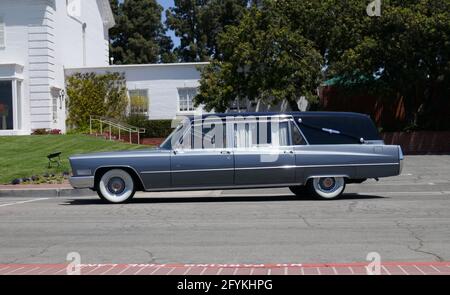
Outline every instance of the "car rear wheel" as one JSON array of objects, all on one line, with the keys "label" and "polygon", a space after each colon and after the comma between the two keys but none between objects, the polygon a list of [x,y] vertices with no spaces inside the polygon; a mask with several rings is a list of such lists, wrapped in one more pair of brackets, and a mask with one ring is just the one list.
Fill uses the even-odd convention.
[{"label": "car rear wheel", "polygon": [[309,193],[317,199],[324,200],[330,200],[339,198],[345,190],[345,179],[342,177],[323,177],[319,178],[314,178],[309,180],[307,185]]},{"label": "car rear wheel", "polygon": [[97,185],[97,192],[100,198],[107,201],[111,203],[123,203],[128,201],[132,199],[135,193],[135,185],[133,179],[130,174],[126,171],[121,169],[114,169],[108,171],[102,175]]},{"label": "car rear wheel", "polygon": [[308,190],[306,186],[304,185],[301,185],[297,186],[293,186],[289,187],[289,188],[293,194],[294,194],[298,197],[306,197],[310,195]]}]

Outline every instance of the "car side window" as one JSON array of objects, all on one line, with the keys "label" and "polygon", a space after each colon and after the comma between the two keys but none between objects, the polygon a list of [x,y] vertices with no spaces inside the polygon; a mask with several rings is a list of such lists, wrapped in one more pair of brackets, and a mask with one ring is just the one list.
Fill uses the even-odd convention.
[{"label": "car side window", "polygon": [[289,126],[289,122],[285,121],[284,122],[280,122],[278,126],[278,131],[276,130],[276,126],[272,131],[276,133],[278,132],[278,137],[279,139],[277,144],[275,141],[274,145],[278,144],[278,146],[288,146],[290,145]]},{"label": "car side window", "polygon": [[295,124],[296,123],[291,122],[292,143],[294,145],[306,145],[306,142],[299,129]]},{"label": "car side window", "polygon": [[277,122],[263,121],[253,121],[251,122],[240,122],[234,124],[234,148],[244,148],[267,147],[290,146],[289,125],[288,121]]},{"label": "car side window", "polygon": [[221,122],[208,122],[205,120],[204,124],[198,123],[192,124],[190,129],[184,136],[181,143],[183,149],[190,149],[194,150],[205,149],[221,149],[226,147],[226,130],[225,125]]}]

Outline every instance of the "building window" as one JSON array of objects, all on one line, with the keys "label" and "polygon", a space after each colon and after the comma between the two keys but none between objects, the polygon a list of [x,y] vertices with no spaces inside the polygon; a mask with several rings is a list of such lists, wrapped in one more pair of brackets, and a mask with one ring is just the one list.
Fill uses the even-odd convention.
[{"label": "building window", "polygon": [[4,48],[6,44],[5,39],[5,25],[2,18],[0,16],[0,48]]},{"label": "building window", "polygon": [[130,102],[130,113],[134,115],[136,114],[149,116],[148,115],[149,105],[148,90],[144,89],[138,89],[134,90],[130,90],[129,92]]},{"label": "building window", "polygon": [[12,85],[12,81],[0,81],[0,130],[10,130],[14,129],[13,106],[13,98]]},{"label": "building window", "polygon": [[178,89],[179,101],[179,105],[178,103],[179,108],[179,112],[188,112],[195,111],[195,109],[193,101],[194,98],[197,94],[197,89],[195,88],[180,88]]}]

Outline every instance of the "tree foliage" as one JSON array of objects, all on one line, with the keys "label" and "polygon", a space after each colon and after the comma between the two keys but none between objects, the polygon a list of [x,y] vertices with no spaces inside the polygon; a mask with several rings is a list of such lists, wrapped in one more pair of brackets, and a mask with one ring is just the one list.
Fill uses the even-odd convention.
[{"label": "tree foliage", "polygon": [[448,103],[450,91],[450,0],[398,0],[382,1],[381,17],[369,17],[366,12],[368,1],[352,0],[343,1],[339,0],[265,0],[249,8],[240,19],[239,23],[228,27],[216,37],[219,55],[203,70],[200,91],[195,102],[206,104],[208,109],[224,110],[236,98],[263,99],[270,103],[276,103],[283,99],[290,100],[304,94],[310,101],[314,100],[316,85],[333,77],[338,86],[351,93],[375,94],[387,101],[395,101],[401,96],[405,104],[408,125],[434,129],[450,128],[450,119],[433,120],[444,102]]},{"label": "tree foliage", "polygon": [[177,37],[180,37],[180,45],[174,50],[180,61],[188,62],[201,61],[208,61],[212,57],[220,58],[220,53],[217,42],[217,36],[222,32],[226,26],[237,24],[246,8],[249,0],[174,0],[174,6],[167,11],[167,18],[166,23],[169,28],[174,31]]},{"label": "tree foliage", "polygon": [[162,6],[158,4],[156,0],[126,0],[121,3],[117,0],[110,0],[116,22],[116,26],[110,30],[110,34],[111,44],[110,53],[116,64],[136,64],[166,62],[172,62],[176,59],[172,52],[173,44],[172,40],[166,35],[166,31],[161,21],[161,15],[163,10]]},{"label": "tree foliage", "polygon": [[89,120],[90,116],[99,116],[118,119],[122,119],[125,117],[128,104],[126,85],[125,80],[123,75],[118,73],[110,73],[102,74],[88,73],[84,74],[78,73],[67,79],[67,90],[68,100],[67,104],[68,110],[67,125],[73,128],[85,130],[89,127]]},{"label": "tree foliage", "polygon": [[428,128],[433,129],[450,128],[450,119],[444,118],[437,120],[436,116],[445,101],[449,101],[450,91],[450,0],[420,0],[410,1],[392,0],[383,2],[382,17],[372,18],[365,17],[365,21],[355,21],[353,27],[358,28],[352,36],[345,32],[346,39],[355,39],[352,43],[337,45],[341,52],[330,60],[329,76],[338,76],[341,86],[354,91],[370,91],[392,100],[398,97],[402,97],[405,103],[407,123],[410,128]]},{"label": "tree foliage", "polygon": [[199,96],[195,97],[196,104],[204,104],[208,110],[225,111],[231,102],[237,98],[253,100],[261,99],[268,104],[276,104],[285,99],[294,110],[298,110],[296,100],[302,96],[307,97],[310,101],[314,101],[321,78],[322,57],[313,42],[304,37],[298,30],[294,30],[289,21],[277,7],[277,2],[268,2],[263,6],[254,6],[245,13],[238,25],[229,27],[218,39],[218,44],[222,54],[222,60],[216,60],[203,69]]}]

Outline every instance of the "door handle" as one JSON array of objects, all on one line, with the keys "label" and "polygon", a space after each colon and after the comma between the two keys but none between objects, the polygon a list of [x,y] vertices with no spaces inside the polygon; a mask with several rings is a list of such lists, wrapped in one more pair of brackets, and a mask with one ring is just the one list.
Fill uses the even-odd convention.
[{"label": "door handle", "polygon": [[294,154],[294,151],[284,151],[284,154]]},{"label": "door handle", "polygon": [[229,151],[221,151],[220,153],[223,155],[231,155],[231,152]]}]

